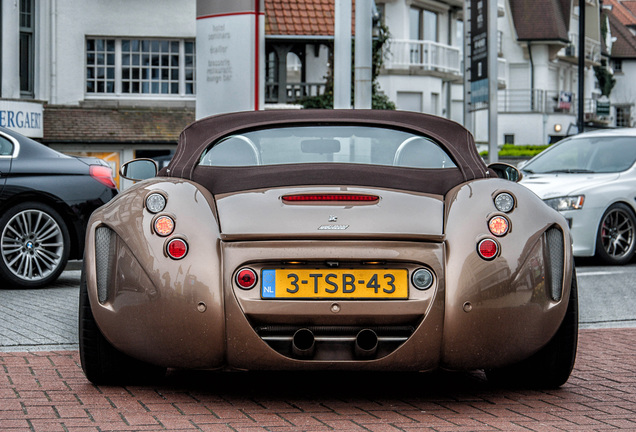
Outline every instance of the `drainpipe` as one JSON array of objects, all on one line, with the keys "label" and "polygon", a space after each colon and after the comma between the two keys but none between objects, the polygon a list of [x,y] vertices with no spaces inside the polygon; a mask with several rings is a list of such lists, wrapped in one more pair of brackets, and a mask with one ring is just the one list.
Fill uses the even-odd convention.
[{"label": "drainpipe", "polygon": [[[451,120],[452,112],[451,113],[452,105],[452,85],[450,80],[443,80],[443,84],[446,88],[446,100],[445,102],[446,106],[446,110],[445,117]],[[450,7],[448,14],[448,22],[447,26],[448,30],[447,42],[448,46],[452,46],[452,26],[453,18],[457,10],[461,9],[457,7]]]},{"label": "drainpipe", "polygon": [[534,93],[535,88],[534,79],[534,66],[531,48],[531,44],[528,40],[527,44],[527,48],[528,50],[531,69],[531,111],[534,111],[535,100]]}]

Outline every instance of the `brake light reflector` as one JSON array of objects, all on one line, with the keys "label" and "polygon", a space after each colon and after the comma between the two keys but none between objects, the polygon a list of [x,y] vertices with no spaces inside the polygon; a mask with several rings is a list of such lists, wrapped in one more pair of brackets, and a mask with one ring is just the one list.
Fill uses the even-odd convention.
[{"label": "brake light reflector", "polygon": [[112,170],[109,166],[99,165],[89,165],[89,173],[91,176],[93,178],[104,185],[110,188],[116,189],[117,187],[113,179],[112,174]]},{"label": "brake light reflector", "polygon": [[163,237],[170,235],[174,230],[175,226],[175,222],[171,217],[167,216],[161,216],[156,218],[153,225],[155,232],[159,235]]},{"label": "brake light reflector", "polygon": [[496,241],[492,239],[484,239],[478,243],[477,249],[479,254],[483,259],[490,260],[496,257],[498,250],[498,245]]},{"label": "brake light reflector", "polygon": [[176,238],[169,241],[167,248],[167,252],[170,257],[176,260],[183,259],[181,258],[185,257],[188,251],[188,244],[182,239]]},{"label": "brake light reflector", "polygon": [[240,288],[245,289],[249,289],[253,288],[256,284],[257,280],[257,276],[255,271],[251,269],[247,268],[243,268],[237,272],[236,277],[236,282]]},{"label": "brake light reflector", "polygon": [[501,216],[495,216],[489,220],[488,226],[491,233],[496,236],[502,236],[508,233],[509,227],[509,222],[505,217]]},{"label": "brake light reflector", "polygon": [[354,194],[299,194],[295,195],[286,195],[281,198],[285,202],[376,202],[380,199],[377,195]]}]

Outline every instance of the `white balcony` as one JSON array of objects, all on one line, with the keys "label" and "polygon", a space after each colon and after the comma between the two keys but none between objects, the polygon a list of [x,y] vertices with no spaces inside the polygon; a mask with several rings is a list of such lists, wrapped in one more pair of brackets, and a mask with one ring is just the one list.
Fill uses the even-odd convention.
[{"label": "white balcony", "polygon": [[[600,64],[601,56],[601,42],[589,37],[585,37],[585,59],[586,63],[595,65]],[[577,59],[578,57],[578,50],[579,38],[578,33],[569,33],[570,45],[562,49],[559,54],[564,57],[568,58]]]},{"label": "white balcony", "polygon": [[385,69],[419,69],[423,71],[429,71],[461,77],[461,52],[459,48],[432,41],[391,39],[389,43],[388,52],[385,62]]}]

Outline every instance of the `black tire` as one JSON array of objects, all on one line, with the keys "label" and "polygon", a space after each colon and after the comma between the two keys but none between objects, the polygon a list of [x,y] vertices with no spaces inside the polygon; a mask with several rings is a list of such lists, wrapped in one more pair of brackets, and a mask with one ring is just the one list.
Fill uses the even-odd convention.
[{"label": "black tire", "polygon": [[128,356],[115,348],[108,342],[99,329],[95,321],[90,305],[84,271],[82,271],[79,299],[79,346],[81,365],[86,377],[93,383],[99,385],[109,385],[141,383],[152,382],[159,379],[165,375],[166,368],[151,365]]},{"label": "black tire", "polygon": [[621,203],[617,203],[610,206],[605,212],[602,217],[597,231],[596,248],[596,256],[607,264],[614,265],[622,265],[627,263],[632,259],[636,246],[636,218],[631,208]]},{"label": "black tire", "polygon": [[8,209],[0,218],[0,278],[9,286],[17,288],[41,288],[55,281],[67,265],[70,249],[70,239],[68,229],[64,221],[57,211],[46,204],[35,202],[25,202]]},{"label": "black tire", "polygon": [[546,346],[529,358],[519,363],[504,368],[485,371],[489,381],[496,385],[505,387],[542,388],[556,388],[564,384],[568,379],[574,366],[576,355],[578,339],[578,305],[577,282],[574,270],[573,273],[568,306],[563,320],[555,335]]}]

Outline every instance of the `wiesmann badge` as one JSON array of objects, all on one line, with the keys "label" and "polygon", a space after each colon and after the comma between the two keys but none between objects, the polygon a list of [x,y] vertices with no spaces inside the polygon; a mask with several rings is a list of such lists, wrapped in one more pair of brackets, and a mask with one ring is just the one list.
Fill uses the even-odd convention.
[{"label": "wiesmann badge", "polygon": [[[350,225],[340,224],[333,224],[329,225],[322,225],[318,227],[318,230],[346,230],[349,226]],[[337,222],[338,218],[338,217],[334,215],[330,215],[328,219],[328,222]]]}]

